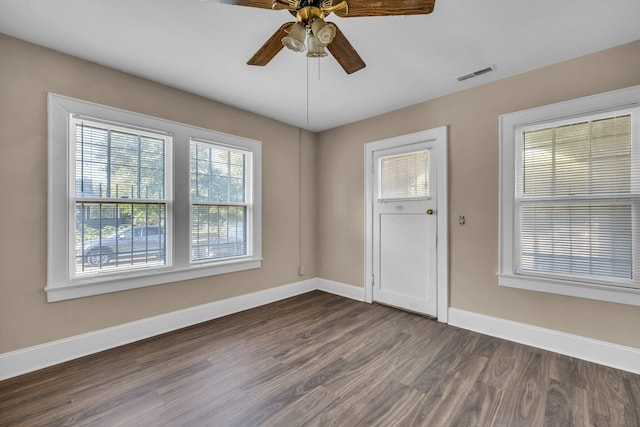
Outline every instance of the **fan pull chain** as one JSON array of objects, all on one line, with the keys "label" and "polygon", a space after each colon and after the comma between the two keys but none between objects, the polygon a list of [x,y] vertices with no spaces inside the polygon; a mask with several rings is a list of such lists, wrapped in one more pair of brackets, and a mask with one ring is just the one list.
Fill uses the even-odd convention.
[{"label": "fan pull chain", "polygon": [[302,165],[301,167],[302,159],[302,130],[300,126],[298,129],[298,236],[299,264],[298,271],[299,275],[303,275],[304,271],[303,258],[302,229],[302,212],[301,208],[302,202],[302,178],[301,173]]},{"label": "fan pull chain", "polygon": [[[308,56],[306,59],[306,123],[309,124],[309,113],[310,99],[309,95],[310,91],[310,80],[309,73],[310,73],[309,62],[310,60]],[[321,63],[320,58],[317,58],[318,69],[317,73],[319,82],[321,79]]]}]

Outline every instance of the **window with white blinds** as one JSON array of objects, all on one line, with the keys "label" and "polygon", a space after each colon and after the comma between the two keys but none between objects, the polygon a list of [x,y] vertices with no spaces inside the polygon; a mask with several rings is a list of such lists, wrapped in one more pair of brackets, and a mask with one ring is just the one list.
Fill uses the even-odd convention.
[{"label": "window with white blinds", "polygon": [[638,171],[632,161],[631,112],[622,112],[594,118],[584,118],[580,121],[522,130],[516,169],[516,208],[519,245],[517,257],[516,271],[612,280],[625,279],[636,285],[633,238],[634,224],[634,213],[640,197],[637,187]]},{"label": "window with white blinds", "polygon": [[165,134],[137,130],[76,117],[70,120],[71,138],[75,143],[70,153],[75,171],[69,176],[75,193],[72,198],[75,212],[70,218],[70,227],[74,231],[75,257],[70,274],[75,277],[89,276],[99,273],[121,273],[131,270],[148,269],[167,265],[167,194],[171,194],[170,183],[166,182],[167,151],[171,149],[172,138]]},{"label": "window with white blinds", "polygon": [[237,272],[261,267],[261,141],[254,140],[49,93],[48,98],[48,171],[47,300],[51,302]]},{"label": "window with white blinds", "polygon": [[[640,88],[633,88],[629,92],[621,91],[503,116],[501,120],[501,262],[499,275],[501,285],[628,303],[640,304],[640,109],[631,102],[622,102],[627,97],[640,103]],[[585,105],[597,113],[572,114],[572,108],[585,109]],[[618,102],[626,108],[612,108]]]},{"label": "window with white blinds", "polygon": [[251,223],[251,191],[250,182],[252,159],[251,152],[239,148],[220,145],[212,142],[192,140],[190,151],[191,234],[191,262],[205,261],[247,256],[252,252],[248,242],[248,227]]},{"label": "window with white blinds", "polygon": [[428,149],[411,153],[380,157],[380,189],[379,200],[387,200],[426,198],[430,197],[429,178],[429,171],[430,161]]}]

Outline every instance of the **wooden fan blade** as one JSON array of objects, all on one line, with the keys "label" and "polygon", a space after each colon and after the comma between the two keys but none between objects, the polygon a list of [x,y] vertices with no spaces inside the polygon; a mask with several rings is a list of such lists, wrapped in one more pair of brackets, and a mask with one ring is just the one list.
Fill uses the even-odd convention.
[{"label": "wooden fan blade", "polygon": [[213,3],[227,4],[259,8],[272,9],[272,0],[207,0]]},{"label": "wooden fan blade", "polygon": [[347,74],[351,74],[366,67],[366,65],[362,59],[338,27],[332,22],[336,29],[336,33],[334,39],[327,47],[328,49]]},{"label": "wooden fan blade", "polygon": [[395,15],[405,15],[428,14],[433,11],[435,4],[435,0],[388,0],[384,1],[376,0],[347,0],[348,8],[337,10],[334,12],[337,16],[344,17],[384,16]]},{"label": "wooden fan blade", "polygon": [[293,22],[289,22],[282,25],[261,47],[247,63],[248,65],[263,66],[269,63],[284,46],[281,39],[289,34],[285,30],[295,23]]}]

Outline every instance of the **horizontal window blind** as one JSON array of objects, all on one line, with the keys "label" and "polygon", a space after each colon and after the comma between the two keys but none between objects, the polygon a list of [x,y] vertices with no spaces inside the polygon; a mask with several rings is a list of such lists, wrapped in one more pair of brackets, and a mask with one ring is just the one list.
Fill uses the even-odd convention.
[{"label": "horizontal window blind", "polygon": [[384,200],[416,198],[430,197],[429,179],[429,151],[425,150],[411,153],[389,156],[380,158],[380,190],[379,199]]},{"label": "horizontal window blind", "polygon": [[614,280],[624,279],[638,286],[637,267],[634,262],[638,236],[640,199],[640,171],[638,167],[638,151],[632,138],[632,116],[628,113],[533,129],[523,131],[516,166],[516,193],[515,202],[517,251],[515,272]]},{"label": "horizontal window blind", "polygon": [[547,273],[581,276],[596,276],[633,279],[633,252],[631,206],[627,205],[564,204],[554,205],[525,205],[521,207],[521,225],[520,270]]},{"label": "horizontal window blind", "polygon": [[72,218],[75,241],[75,261],[72,268],[72,276],[86,276],[98,273],[115,273],[144,268],[152,268],[166,265],[166,234],[167,208],[165,175],[166,135],[158,135],[76,118],[71,127],[75,140],[72,163],[75,169],[73,180],[75,213]]},{"label": "horizontal window blind", "polygon": [[227,258],[245,256],[250,253],[248,238],[248,219],[251,202],[249,189],[247,185],[251,162],[251,152],[205,142],[192,140],[190,148],[190,159],[191,235],[191,262],[213,261]]}]

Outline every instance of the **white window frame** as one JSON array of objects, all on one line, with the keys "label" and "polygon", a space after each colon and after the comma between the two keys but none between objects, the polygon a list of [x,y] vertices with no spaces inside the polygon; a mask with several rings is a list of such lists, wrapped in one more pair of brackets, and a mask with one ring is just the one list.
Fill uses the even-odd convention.
[{"label": "white window frame", "polygon": [[[192,218],[194,206],[242,206],[246,207],[246,220],[247,224],[246,237],[246,246],[247,254],[241,256],[222,258],[215,260],[196,260],[190,259],[191,265],[199,265],[207,263],[216,262],[220,263],[226,260],[238,260],[250,258],[253,252],[253,234],[252,232],[254,220],[254,195],[253,184],[251,177],[254,166],[253,156],[248,155],[246,159],[245,184],[245,202],[215,202],[195,201],[190,198],[190,218]],[[225,144],[215,141],[191,138],[190,143],[194,143],[202,145],[208,145],[214,147],[242,153],[243,154],[250,154],[250,152],[242,147]],[[192,244],[193,240],[192,230],[190,227],[190,253],[192,254],[193,248]]]},{"label": "white window frame", "polygon": [[[261,185],[262,143],[258,141],[84,101],[50,93],[48,97],[48,187],[47,284],[45,290],[49,302],[83,297],[252,269],[260,268],[262,260],[261,227],[262,212]],[[70,122],[74,116],[82,116],[94,120],[143,131],[147,130],[172,136],[173,141],[166,154],[170,161],[165,172],[167,177],[167,265],[159,267],[119,273],[73,277],[70,271],[70,257],[75,257],[70,217],[74,215],[72,189],[69,184],[69,174],[73,172],[71,152],[75,143],[70,138]],[[191,264],[189,173],[189,151],[191,139],[209,140],[250,152],[252,159],[251,183],[252,195],[251,253],[247,257],[215,260]]]},{"label": "white window frame", "polygon": [[[500,287],[502,286],[632,305],[640,305],[640,289],[610,282],[573,278],[568,279],[552,278],[534,274],[516,272],[516,255],[518,251],[515,219],[517,214],[515,206],[516,188],[516,157],[523,128],[545,127],[548,123],[552,125],[562,121],[572,121],[580,118],[600,115],[622,110],[632,110],[632,138],[639,138],[640,131],[640,85],[628,88],[609,92],[500,116],[500,187],[499,262],[498,278]],[[640,156],[638,140],[634,140],[632,161],[637,162]],[[636,245],[640,242],[638,231],[634,230],[634,241]],[[637,252],[634,256],[634,262],[639,261]]]},{"label": "white window frame", "polygon": [[173,150],[173,137],[165,132],[146,130],[129,126],[124,126],[117,124],[109,123],[72,113],[69,117],[68,172],[67,176],[68,186],[68,235],[69,243],[67,247],[71,250],[76,246],[74,230],[76,229],[76,219],[74,214],[76,202],[101,203],[113,203],[118,204],[132,200],[130,199],[91,197],[77,197],[76,192],[76,125],[87,124],[111,131],[117,131],[127,133],[134,133],[140,135],[164,140],[165,148],[164,171],[164,181],[163,186],[165,195],[163,199],[135,199],[134,202],[165,204],[165,254],[165,264],[161,266],[143,264],[133,269],[129,268],[118,270],[101,270],[80,274],[76,274],[76,257],[68,256],[69,276],[71,283],[81,283],[88,280],[92,281],[112,278],[125,277],[129,275],[157,273],[170,268],[172,264],[171,255],[173,251],[172,233],[171,202],[173,198],[172,156]]}]

